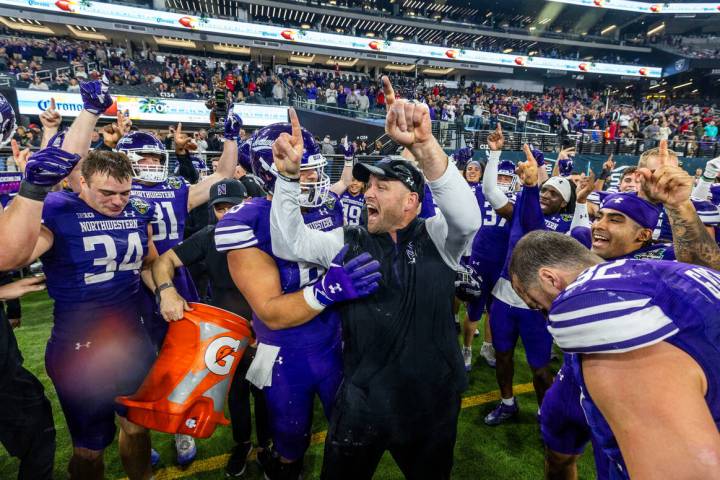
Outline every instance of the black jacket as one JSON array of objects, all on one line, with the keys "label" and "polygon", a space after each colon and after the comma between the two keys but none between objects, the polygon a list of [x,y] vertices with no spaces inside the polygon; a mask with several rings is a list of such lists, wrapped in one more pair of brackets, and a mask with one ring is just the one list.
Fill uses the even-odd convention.
[{"label": "black jacket", "polygon": [[446,264],[428,233],[423,219],[417,219],[397,234],[397,243],[387,234],[370,234],[364,227],[347,227],[344,241],[351,246],[347,259],[366,251],[381,262],[382,281],[378,291],[362,301],[345,303],[340,309],[343,324],[345,384],[341,395],[356,397],[350,401],[358,412],[364,411],[380,417],[387,415],[394,418],[400,423],[430,414],[445,405],[467,387],[467,378],[454,324],[453,308],[455,271]]}]

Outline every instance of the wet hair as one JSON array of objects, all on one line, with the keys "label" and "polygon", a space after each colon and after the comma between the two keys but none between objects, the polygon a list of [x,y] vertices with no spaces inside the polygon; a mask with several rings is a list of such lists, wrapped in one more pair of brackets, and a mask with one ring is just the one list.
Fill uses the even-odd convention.
[{"label": "wet hair", "polygon": [[82,162],[81,167],[81,173],[87,183],[89,183],[92,176],[96,174],[106,174],[111,177],[120,182],[133,178],[133,171],[130,159],[124,153],[104,150],[92,150]]},{"label": "wet hair", "polygon": [[622,181],[625,177],[636,173],[639,167],[634,166],[630,166],[623,171],[620,180]]},{"label": "wet hair", "polygon": [[539,269],[547,267],[585,268],[604,261],[569,235],[543,230],[536,230],[525,235],[516,245],[513,251],[509,267],[509,276],[514,278],[524,289],[538,282]]},{"label": "wet hair", "polygon": [[[655,147],[645,151],[641,154],[639,158],[637,168],[647,168],[648,159],[653,156],[659,156],[659,147]],[[677,154],[671,150],[668,151],[669,155],[677,158]]]}]

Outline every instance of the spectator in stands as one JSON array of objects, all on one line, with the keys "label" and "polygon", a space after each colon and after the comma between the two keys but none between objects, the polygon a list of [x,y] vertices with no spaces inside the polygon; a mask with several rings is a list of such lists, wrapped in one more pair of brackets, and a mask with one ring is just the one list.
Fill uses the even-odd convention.
[{"label": "spectator in stands", "polygon": [[67,92],[74,93],[80,93],[80,86],[78,80],[74,78],[71,78],[68,83],[68,85],[66,89]]},{"label": "spectator in stands", "polygon": [[321,145],[321,153],[324,155],[333,155],[335,154],[335,150],[331,142],[331,139],[329,135],[326,135],[323,140],[322,144]]},{"label": "spectator in stands", "polygon": [[718,128],[716,125],[714,120],[710,120],[706,126],[704,128],[704,134],[706,138],[712,141],[716,141],[718,136]]},{"label": "spectator in stands", "polygon": [[358,99],[358,109],[361,117],[366,117],[370,107],[369,98],[366,93],[365,90],[361,90]]},{"label": "spectator in stands", "polygon": [[336,107],[338,102],[337,101],[338,91],[337,93],[336,87],[334,82],[330,82],[329,86],[325,92],[326,105],[330,107]]},{"label": "spectator in stands", "polygon": [[285,96],[285,90],[281,80],[279,79],[275,79],[274,84],[272,88],[272,97],[275,103],[279,105],[283,103]]},{"label": "spectator in stands", "polygon": [[47,91],[49,90],[49,86],[42,80],[36,75],[37,76],[34,76],[32,84],[30,84],[28,88],[32,90],[42,90]]},{"label": "spectator in stands", "polygon": [[315,109],[317,101],[318,94],[318,90],[314,82],[310,82],[306,90],[307,99],[310,109]]}]

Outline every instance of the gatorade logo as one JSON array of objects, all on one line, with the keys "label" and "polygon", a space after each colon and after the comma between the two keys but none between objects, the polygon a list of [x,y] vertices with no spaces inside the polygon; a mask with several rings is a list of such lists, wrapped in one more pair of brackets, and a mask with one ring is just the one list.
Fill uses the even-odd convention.
[{"label": "gatorade logo", "polygon": [[230,337],[219,337],[210,343],[205,352],[205,364],[209,371],[217,375],[227,375],[231,370],[235,358],[233,355],[238,349],[241,341]]}]

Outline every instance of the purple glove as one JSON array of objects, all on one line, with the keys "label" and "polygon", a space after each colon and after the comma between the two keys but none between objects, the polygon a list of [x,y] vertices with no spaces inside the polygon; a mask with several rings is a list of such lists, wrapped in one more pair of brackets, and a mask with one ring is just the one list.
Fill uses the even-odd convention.
[{"label": "purple glove", "polygon": [[113,104],[113,100],[108,92],[111,74],[110,70],[104,70],[103,76],[101,80],[96,80],[80,83],[80,91],[84,109],[95,115],[100,115],[106,111]]},{"label": "purple glove", "polygon": [[571,159],[567,159],[563,160],[559,160],[558,170],[559,170],[560,175],[566,177],[571,175],[573,170],[573,160]]},{"label": "purple glove", "polygon": [[339,148],[345,159],[352,159],[354,155],[355,151],[354,145],[351,143],[341,143],[339,147]]},{"label": "purple glove", "polygon": [[243,124],[241,117],[233,111],[232,107],[228,111],[228,116],[225,121],[224,126],[224,133],[223,135],[226,140],[238,140],[240,133],[240,129],[242,128]]},{"label": "purple glove", "polygon": [[532,154],[536,161],[538,166],[542,166],[545,164],[544,155],[540,150],[538,150],[531,146],[531,148]]},{"label": "purple glove", "polygon": [[72,154],[56,147],[50,146],[37,152],[30,156],[25,170],[24,181],[37,187],[52,187],[67,177],[80,160],[80,156],[76,154]]},{"label": "purple glove", "polygon": [[372,258],[368,253],[364,253],[343,264],[343,260],[350,246],[345,245],[333,260],[328,270],[319,281],[310,287],[315,300],[325,308],[335,303],[357,299],[371,294],[377,290],[379,286],[378,282],[381,278],[380,263]]}]

